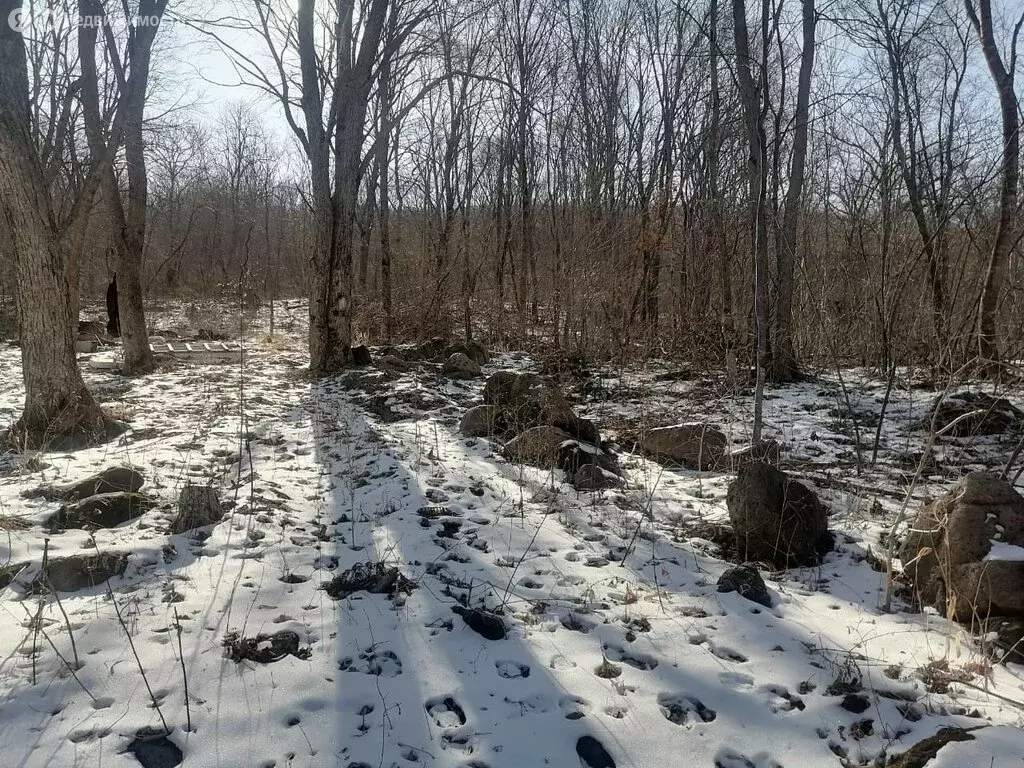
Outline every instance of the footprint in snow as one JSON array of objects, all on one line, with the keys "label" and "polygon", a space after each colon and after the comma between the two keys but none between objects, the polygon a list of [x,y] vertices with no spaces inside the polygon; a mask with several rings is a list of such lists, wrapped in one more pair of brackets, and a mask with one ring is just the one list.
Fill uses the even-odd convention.
[{"label": "footprint in snow", "polygon": [[438,728],[451,728],[460,726],[465,724],[467,720],[464,710],[453,697],[449,696],[430,698],[425,704],[426,711]]},{"label": "footprint in snow", "polygon": [[573,695],[562,696],[559,702],[559,707],[565,714],[565,718],[571,720],[581,719],[586,716],[586,712],[590,709],[590,705],[588,701],[581,697]]},{"label": "footprint in snow", "polygon": [[791,694],[785,686],[773,684],[768,684],[760,687],[759,692],[766,694],[766,702],[770,710],[774,713],[787,712],[795,709],[801,711],[805,709],[805,705],[802,699],[795,695]]},{"label": "footprint in snow", "polygon": [[753,676],[737,672],[724,672],[719,674],[719,679],[722,684],[727,687],[734,690],[748,690],[754,687],[755,680]]},{"label": "footprint in snow", "polygon": [[714,764],[715,768],[784,768],[782,764],[772,758],[766,753],[760,753],[750,758],[732,749],[726,748],[716,754]]},{"label": "footprint in snow", "polygon": [[714,721],[718,714],[712,709],[703,704],[698,698],[688,695],[663,693],[658,695],[658,704],[665,718],[676,725],[692,727],[698,720],[705,723]]},{"label": "footprint in snow", "polygon": [[403,666],[397,654],[389,650],[379,651],[368,650],[359,654],[358,660],[348,656],[339,661],[339,669],[343,671],[360,672],[371,675],[392,678],[402,674]]},{"label": "footprint in snow", "polygon": [[712,653],[717,657],[727,661],[738,663],[747,663],[748,657],[728,647],[715,645],[711,647]]},{"label": "footprint in snow", "polygon": [[530,674],[530,669],[529,665],[510,660],[499,660],[494,663],[499,676],[506,679],[513,679],[528,678]]},{"label": "footprint in snow", "polygon": [[620,646],[612,645],[605,645],[605,654],[608,659],[621,662],[643,671],[647,671],[655,669],[658,665],[658,661],[653,657],[639,652],[631,651],[627,651]]}]

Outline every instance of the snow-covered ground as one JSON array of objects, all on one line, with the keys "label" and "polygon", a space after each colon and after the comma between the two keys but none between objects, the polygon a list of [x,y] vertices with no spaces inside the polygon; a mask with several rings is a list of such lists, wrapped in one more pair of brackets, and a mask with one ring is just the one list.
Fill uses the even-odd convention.
[{"label": "snow-covered ground", "polygon": [[[877,764],[948,725],[987,726],[976,741],[948,745],[933,766],[995,768],[1023,765],[1024,669],[988,663],[976,637],[932,614],[883,610],[886,577],[871,566],[913,476],[926,434],[914,428],[935,394],[898,383],[891,395],[874,464],[871,449],[886,384],[858,371],[775,390],[766,404],[767,432],[784,443],[784,467],[808,481],[829,505],[838,546],[820,567],[767,574],[773,608],[716,591],[716,579],[729,565],[700,533],[724,519],[729,473],[667,470],[628,452],[630,430],[673,421],[707,420],[724,428],[737,444],[748,440],[750,398],[730,394],[713,378],[673,376],[669,365],[599,375],[566,390],[619,441],[629,488],[578,495],[561,475],[505,462],[497,445],[457,434],[459,416],[478,397],[482,382],[446,382],[429,366],[387,376],[373,369],[315,382],[305,372],[303,307],[281,303],[275,319],[284,332],[268,338],[263,317],[245,329],[245,365],[173,364],[138,380],[86,368],[87,380],[109,411],[132,426],[119,441],[78,453],[12,457],[0,466],[0,564],[28,568],[0,593],[0,743],[9,766],[129,766],[156,759],[134,737],[168,727],[186,766],[529,767],[577,765],[596,739],[617,766],[756,768]],[[25,492],[41,485],[70,482],[119,463],[140,467],[158,507],[118,528],[49,534],[41,525],[60,505]],[[129,567],[106,585],[47,597],[21,589],[45,548],[49,558],[126,552]],[[968,469],[1002,467],[1014,445],[988,439],[944,441],[911,509]],[[165,533],[184,483],[213,484],[231,508],[224,521],[199,535]],[[335,600],[322,588],[347,568],[376,563],[398,568],[413,586],[392,596],[361,591]],[[300,650],[270,663],[228,658],[224,639],[282,632],[297,632]],[[21,404],[19,350],[3,346],[0,350],[0,423],[15,420]],[[504,613],[505,639],[486,640],[451,609],[464,604]],[[534,367],[524,355],[497,354],[485,371]],[[188,324],[177,309],[151,321],[156,329]]]}]

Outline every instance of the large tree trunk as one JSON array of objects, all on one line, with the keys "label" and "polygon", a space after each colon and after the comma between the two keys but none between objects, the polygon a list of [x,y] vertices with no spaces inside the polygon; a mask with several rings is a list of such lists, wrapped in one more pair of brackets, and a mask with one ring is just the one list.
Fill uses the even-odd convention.
[{"label": "large tree trunk", "polygon": [[772,355],[768,376],[774,382],[784,382],[798,379],[800,374],[793,342],[793,308],[798,230],[802,201],[808,140],[809,105],[815,48],[816,16],[814,0],[802,0],[802,15],[803,45],[798,84],[792,161],[779,246],[776,254],[778,281],[773,332]]},{"label": "large tree trunk", "polygon": [[[24,381],[26,394],[23,414],[12,435],[24,447],[70,448],[96,441],[103,433],[103,414],[83,383],[75,358],[66,257],[60,246],[52,210],[36,151],[31,140],[27,72],[23,38],[10,24],[0,24],[0,217],[10,234],[15,258]],[[0,0],[0,18],[6,20],[21,4],[20,0]]]},{"label": "large tree trunk", "polygon": [[[121,85],[121,99],[114,125],[109,128],[104,124],[100,109],[99,82],[96,64],[97,29],[95,25],[81,25],[78,34],[81,68],[81,96],[91,162],[103,165],[101,188],[117,260],[119,310],[123,353],[123,373],[133,375],[150,370],[153,365],[144,314],[140,268],[145,239],[146,204],[148,195],[143,138],[143,120],[152,46],[157,26],[140,24],[133,31],[128,47],[129,74]],[[123,200],[113,169],[114,155],[123,137],[128,181],[127,206]],[[162,17],[167,0],[143,0],[140,6],[140,18]],[[102,7],[98,0],[79,0],[79,8],[83,18],[99,18],[102,14]]]},{"label": "large tree trunk", "polygon": [[[753,77],[745,0],[733,0],[733,12],[736,54],[736,69],[747,132],[749,153],[748,168],[748,179],[752,225],[754,273],[754,310],[756,330],[756,383],[752,433],[755,444],[761,440],[763,394],[768,344],[767,260],[768,230],[767,189],[767,153],[762,94]],[[762,0],[761,16],[762,50],[767,51],[767,32],[769,15],[768,0]],[[762,84],[767,76],[766,72],[761,72]]]},{"label": "large tree trunk", "polygon": [[991,373],[998,370],[999,350],[996,332],[996,311],[1007,268],[1008,258],[1014,242],[1020,152],[1018,103],[1014,89],[1014,61],[1007,70],[995,40],[990,0],[979,0],[976,9],[973,0],[965,0],[965,7],[978,34],[986,61],[999,98],[1003,139],[998,225],[986,269],[979,309],[977,334],[979,366],[982,370]]}]

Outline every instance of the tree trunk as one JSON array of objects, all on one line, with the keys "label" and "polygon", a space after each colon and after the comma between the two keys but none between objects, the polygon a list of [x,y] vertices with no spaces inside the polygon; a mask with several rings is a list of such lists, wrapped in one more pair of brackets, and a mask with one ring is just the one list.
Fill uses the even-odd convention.
[{"label": "tree trunk", "polygon": [[[965,7],[978,34],[986,61],[999,98],[1002,132],[1001,179],[997,230],[986,268],[979,309],[977,332],[977,351],[981,370],[990,374],[998,371],[1000,358],[996,329],[996,311],[1007,268],[1008,258],[1014,242],[1020,152],[1018,103],[1014,88],[1014,61],[1007,70],[995,40],[990,0],[979,0],[976,9],[973,0],[965,0]],[[1020,27],[1018,23],[1014,38]]]},{"label": "tree trunk", "polygon": [[796,255],[808,140],[809,102],[815,50],[816,14],[814,0],[802,0],[803,45],[798,84],[792,161],[780,241],[776,254],[778,278],[771,363],[768,375],[773,382],[784,382],[798,379],[800,375],[793,342],[793,308]]},{"label": "tree trunk", "polygon": [[[23,447],[67,449],[97,441],[103,433],[104,416],[83,383],[75,358],[66,256],[60,246],[50,201],[36,151],[31,139],[27,70],[23,38],[11,25],[0,23],[0,217],[10,234],[15,259],[23,371],[26,392],[24,411],[11,436]],[[0,0],[0,18],[5,20],[22,5],[20,0]]]},{"label": "tree trunk", "polygon": [[[767,198],[767,154],[761,94],[753,78],[745,1],[733,0],[733,10],[736,53],[736,70],[747,131],[749,152],[748,167],[749,196],[751,200],[754,273],[754,310],[756,330],[756,383],[753,420],[753,441],[757,444],[761,440],[763,393],[768,340],[767,273],[766,275],[768,233],[766,204]],[[762,0],[762,48],[767,49],[768,0]]]}]

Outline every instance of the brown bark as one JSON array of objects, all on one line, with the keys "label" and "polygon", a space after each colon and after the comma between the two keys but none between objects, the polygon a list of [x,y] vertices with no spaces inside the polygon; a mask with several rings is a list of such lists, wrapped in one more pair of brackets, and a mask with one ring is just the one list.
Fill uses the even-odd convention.
[{"label": "brown bark", "polygon": [[775,382],[791,381],[800,378],[800,373],[793,342],[793,312],[796,254],[807,154],[810,93],[815,51],[816,15],[814,0],[802,0],[802,23],[803,43],[798,83],[792,160],[789,177],[789,184],[785,200],[784,214],[776,256],[778,285],[776,297],[771,359],[768,377]]},{"label": "brown bark", "polygon": [[[977,329],[977,350],[980,369],[990,373],[997,370],[1000,357],[996,328],[996,311],[1001,290],[1005,280],[1009,255],[1014,242],[1019,172],[1019,120],[1018,103],[1014,88],[1014,61],[1007,70],[995,40],[992,11],[990,0],[978,0],[977,8],[972,0],[965,0],[965,7],[979,37],[988,68],[998,95],[1001,116],[1002,136],[1001,178],[997,229],[987,264],[980,302]],[[1012,59],[1015,54],[1016,41],[1021,25],[1020,20],[1015,27]]]},{"label": "brown bark", "polygon": [[[59,242],[51,204],[34,144],[31,139],[27,72],[24,44],[21,34],[6,23],[0,25],[0,217],[9,232],[15,258],[23,368],[26,393],[24,411],[11,436],[23,447],[68,449],[93,442],[102,436],[104,423],[102,412],[84,385],[75,358],[66,256]],[[0,0],[0,18],[6,19],[21,5],[20,0]]]}]

